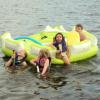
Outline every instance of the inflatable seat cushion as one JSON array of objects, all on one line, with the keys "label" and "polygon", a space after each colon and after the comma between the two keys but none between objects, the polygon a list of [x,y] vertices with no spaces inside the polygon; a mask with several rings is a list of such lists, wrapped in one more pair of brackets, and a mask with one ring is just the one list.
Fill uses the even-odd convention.
[{"label": "inflatable seat cushion", "polygon": [[80,38],[78,33],[74,31],[73,31],[71,32],[70,32],[66,34],[67,38],[67,44],[70,46],[76,44],[80,42]]}]

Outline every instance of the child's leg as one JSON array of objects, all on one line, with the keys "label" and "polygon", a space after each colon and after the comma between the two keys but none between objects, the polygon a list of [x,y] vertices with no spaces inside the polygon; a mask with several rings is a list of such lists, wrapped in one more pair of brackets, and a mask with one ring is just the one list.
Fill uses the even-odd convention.
[{"label": "child's leg", "polygon": [[63,56],[64,63],[68,65],[70,64],[70,61],[67,55],[65,56]]},{"label": "child's leg", "polygon": [[62,57],[61,53],[56,53],[56,58],[61,59],[62,59]]},{"label": "child's leg", "polygon": [[69,59],[71,54],[70,53],[70,48],[68,46],[68,48],[66,53],[68,57]]}]

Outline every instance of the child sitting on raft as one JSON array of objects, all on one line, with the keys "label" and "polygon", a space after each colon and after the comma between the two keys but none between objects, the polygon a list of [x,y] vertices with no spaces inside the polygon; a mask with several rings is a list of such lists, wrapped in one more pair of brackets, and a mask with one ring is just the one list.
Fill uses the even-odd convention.
[{"label": "child sitting on raft", "polygon": [[49,69],[51,61],[50,53],[49,53],[48,49],[42,49],[39,51],[39,55],[36,59],[32,59],[30,62],[31,64],[36,66],[37,68],[37,72],[41,73],[40,74],[41,79],[42,78],[46,78],[47,73]]},{"label": "child sitting on raft", "polygon": [[80,37],[80,41],[86,40],[87,38],[85,34],[83,32],[83,26],[81,24],[77,24],[75,27],[75,31],[78,32],[78,33]]},{"label": "child sitting on raft", "polygon": [[55,49],[57,50],[56,53],[56,58],[63,59],[64,63],[68,65],[70,64],[69,55],[69,50],[66,44],[65,39],[62,33],[57,33],[54,38],[52,45],[57,48]]},{"label": "child sitting on raft", "polygon": [[26,60],[27,54],[24,49],[20,49],[17,53],[14,49],[13,52],[13,54],[9,60],[8,59],[8,63],[7,61],[5,65],[7,67],[12,71],[17,70],[15,69],[20,69],[20,66],[22,68],[26,68],[27,64],[25,60]]}]

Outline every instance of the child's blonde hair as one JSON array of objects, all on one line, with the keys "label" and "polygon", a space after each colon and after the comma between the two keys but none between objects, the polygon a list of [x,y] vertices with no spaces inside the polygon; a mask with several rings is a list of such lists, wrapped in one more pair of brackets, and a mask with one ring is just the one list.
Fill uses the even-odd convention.
[{"label": "child's blonde hair", "polygon": [[51,57],[50,54],[49,50],[47,49],[41,49],[40,51],[40,55],[38,56],[43,57],[47,57],[45,58]]}]

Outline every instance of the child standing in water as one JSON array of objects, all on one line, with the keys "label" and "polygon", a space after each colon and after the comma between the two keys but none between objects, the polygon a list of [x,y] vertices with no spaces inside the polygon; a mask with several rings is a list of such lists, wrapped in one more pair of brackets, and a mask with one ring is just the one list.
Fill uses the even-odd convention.
[{"label": "child standing in water", "polygon": [[20,49],[17,53],[14,49],[13,51],[13,55],[11,57],[5,65],[7,67],[11,70],[13,71],[20,67],[25,68],[27,65],[27,63],[25,62],[27,55],[24,49]]},{"label": "child standing in water", "polygon": [[33,59],[29,62],[32,64],[37,66],[37,72],[41,72],[40,73],[41,78],[45,78],[50,66],[51,59],[49,51],[46,49],[41,49],[39,53],[39,56],[35,59]]},{"label": "child standing in water", "polygon": [[81,24],[77,24],[75,27],[75,31],[79,33],[80,39],[80,41],[86,40],[87,38],[85,34],[83,32],[83,26]]},{"label": "child standing in water", "polygon": [[54,38],[53,42],[53,46],[55,46],[57,50],[56,55],[57,58],[62,59],[63,59],[64,63],[69,65],[70,64],[69,55],[69,51],[65,41],[65,39],[62,33],[57,33],[55,37]]}]

